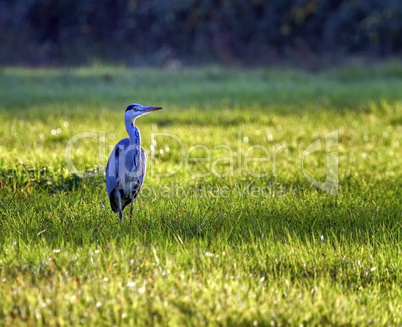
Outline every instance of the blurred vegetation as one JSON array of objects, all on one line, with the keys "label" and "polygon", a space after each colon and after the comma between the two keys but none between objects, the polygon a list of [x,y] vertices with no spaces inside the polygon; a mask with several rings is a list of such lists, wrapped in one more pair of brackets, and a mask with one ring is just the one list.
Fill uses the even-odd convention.
[{"label": "blurred vegetation", "polygon": [[101,61],[122,63],[134,66],[146,64],[176,66],[209,62],[219,62],[227,65],[236,64],[264,64],[286,60],[303,61],[311,64],[324,58],[338,59],[347,56],[362,55],[374,58],[399,55],[402,49],[402,2],[398,0],[272,0],[268,1],[256,0],[177,0],[173,1],[157,0],[144,1],[128,0],[104,1],[78,0],[2,0],[0,4],[0,63],[36,65],[86,64]]}]

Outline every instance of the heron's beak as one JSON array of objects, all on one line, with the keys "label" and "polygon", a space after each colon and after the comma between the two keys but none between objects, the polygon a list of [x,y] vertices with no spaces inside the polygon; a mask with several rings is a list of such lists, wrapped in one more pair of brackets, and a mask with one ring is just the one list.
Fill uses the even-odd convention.
[{"label": "heron's beak", "polygon": [[146,107],[144,106],[141,111],[148,112],[154,111],[162,109],[162,107],[156,107],[150,106]]}]

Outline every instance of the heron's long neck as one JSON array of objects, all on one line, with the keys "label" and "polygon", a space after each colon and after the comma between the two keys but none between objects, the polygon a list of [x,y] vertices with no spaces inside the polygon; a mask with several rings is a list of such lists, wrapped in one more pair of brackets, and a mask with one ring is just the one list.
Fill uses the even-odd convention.
[{"label": "heron's long neck", "polygon": [[135,120],[133,121],[129,120],[125,120],[126,130],[129,136],[130,142],[131,144],[140,145],[141,143],[141,137],[139,129],[133,124],[135,124]]}]

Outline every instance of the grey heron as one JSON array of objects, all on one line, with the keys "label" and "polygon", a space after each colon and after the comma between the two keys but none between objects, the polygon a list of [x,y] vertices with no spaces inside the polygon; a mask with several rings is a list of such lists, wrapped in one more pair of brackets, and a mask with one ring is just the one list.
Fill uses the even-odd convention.
[{"label": "grey heron", "polygon": [[130,104],[125,111],[125,126],[129,137],[119,141],[113,150],[109,158],[106,168],[106,187],[112,210],[119,213],[119,219],[121,224],[123,219],[122,210],[129,204],[131,204],[130,211],[130,215],[132,215],[133,205],[133,201],[138,194],[143,184],[146,173],[146,157],[144,151],[141,147],[141,137],[139,129],[135,125],[135,120],[139,117],[153,111],[162,109],[161,107],[147,106],[143,106],[139,104]]}]

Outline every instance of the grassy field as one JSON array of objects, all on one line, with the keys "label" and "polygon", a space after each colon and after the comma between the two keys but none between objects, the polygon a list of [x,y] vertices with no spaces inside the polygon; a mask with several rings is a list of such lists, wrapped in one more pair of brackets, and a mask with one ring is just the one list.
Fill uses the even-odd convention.
[{"label": "grassy field", "polygon": [[[402,184],[401,161],[402,124],[402,63],[389,62],[369,67],[356,65],[313,74],[289,69],[231,70],[214,67],[176,71],[114,67],[97,67],[70,69],[42,69],[0,68],[0,294],[0,325],[13,326],[200,326],[402,326]],[[127,216],[121,227],[108,204],[103,172],[109,153],[116,142],[126,136],[123,121],[125,107],[132,102],[165,107],[137,121],[148,158],[148,173],[142,193],[136,200],[133,219]],[[325,184],[311,185],[311,180],[324,181],[329,175],[332,180],[332,196]]]}]

